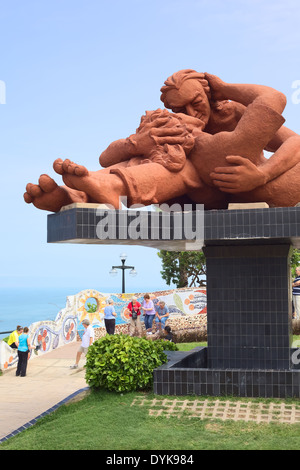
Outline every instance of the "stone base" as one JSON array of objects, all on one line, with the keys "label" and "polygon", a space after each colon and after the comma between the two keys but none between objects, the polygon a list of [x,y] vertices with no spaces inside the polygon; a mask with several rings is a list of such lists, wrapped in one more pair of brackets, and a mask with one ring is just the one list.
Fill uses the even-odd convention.
[{"label": "stone base", "polygon": [[167,352],[169,362],[160,367],[154,371],[154,393],[158,395],[173,395],[182,396],[187,395],[252,397],[273,398],[300,398],[300,369],[280,370],[216,369],[209,369],[206,367],[207,361],[207,347],[199,347],[187,352]]},{"label": "stone base", "polygon": [[228,210],[237,210],[256,209],[260,209],[269,208],[269,206],[267,203],[263,202],[258,202],[256,203],[229,203],[228,208]]}]

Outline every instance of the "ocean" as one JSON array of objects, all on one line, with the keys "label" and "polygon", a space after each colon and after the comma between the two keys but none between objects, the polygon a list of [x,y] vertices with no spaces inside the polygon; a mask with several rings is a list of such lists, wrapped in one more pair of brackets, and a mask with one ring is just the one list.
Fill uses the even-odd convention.
[{"label": "ocean", "polygon": [[[0,332],[15,330],[17,325],[28,326],[32,323],[42,320],[54,320],[59,311],[66,306],[66,299],[68,295],[77,294],[70,289],[60,288],[16,288],[10,287],[8,288],[0,288]],[[0,339],[7,335],[0,334]]]},{"label": "ocean", "polygon": [[[76,295],[81,291],[89,288],[98,290],[94,286],[76,289],[67,287],[53,288],[22,288],[18,287],[0,288],[0,339],[8,335],[1,332],[13,331],[17,325],[28,326],[37,321],[50,320],[54,320],[61,309],[65,308],[67,296]],[[112,289],[106,289],[104,293],[120,293]],[[147,292],[148,290],[139,289],[139,292]],[[150,291],[150,292],[161,290],[157,288]]]}]

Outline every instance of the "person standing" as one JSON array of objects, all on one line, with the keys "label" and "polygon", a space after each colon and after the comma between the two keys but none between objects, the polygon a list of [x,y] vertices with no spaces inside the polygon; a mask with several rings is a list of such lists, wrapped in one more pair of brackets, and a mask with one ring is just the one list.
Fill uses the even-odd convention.
[{"label": "person standing", "polygon": [[162,330],[162,328],[164,328],[169,315],[168,307],[166,305],[164,301],[160,301],[158,305],[157,304],[155,308],[156,310],[155,319],[156,327],[158,330]]},{"label": "person standing", "polygon": [[295,319],[299,320],[300,318],[300,267],[296,267],[296,277],[293,282],[292,285],[292,292],[294,309],[295,315]]},{"label": "person standing", "polygon": [[7,343],[12,349],[16,349],[18,348],[19,336],[22,334],[23,330],[23,326],[22,328],[19,324],[16,328],[16,330],[11,333],[8,339]]},{"label": "person standing", "polygon": [[145,326],[147,333],[151,335],[152,333],[152,328],[153,322],[155,315],[155,311],[153,302],[150,298],[150,296],[148,293],[144,295],[144,300],[142,306],[143,311],[145,316],[144,323],[145,321]]},{"label": "person standing", "polygon": [[127,311],[129,311],[130,320],[129,327],[129,332],[130,336],[134,336],[136,330],[137,330],[138,336],[141,337],[142,333],[142,327],[140,318],[141,314],[141,304],[137,301],[137,297],[133,296],[130,303],[129,303],[127,307]]},{"label": "person standing", "polygon": [[84,327],[84,333],[83,333],[81,345],[78,351],[76,356],[76,360],[74,365],[69,368],[74,369],[78,368],[79,362],[82,354],[83,352],[86,356],[89,346],[93,343],[94,339],[94,330],[92,326],[90,324],[89,320],[85,319],[81,322]]},{"label": "person standing", "polygon": [[115,318],[117,314],[116,313],[113,304],[114,303],[112,299],[108,299],[108,304],[104,309],[104,321],[106,330],[108,335],[114,335],[115,329]]},{"label": "person standing", "polygon": [[29,340],[29,331],[28,327],[24,327],[22,335],[21,333],[17,342],[18,352],[18,363],[16,372],[16,376],[18,376],[25,377],[26,375],[28,359],[29,359],[29,353],[30,349],[35,349],[33,345],[32,347]]}]

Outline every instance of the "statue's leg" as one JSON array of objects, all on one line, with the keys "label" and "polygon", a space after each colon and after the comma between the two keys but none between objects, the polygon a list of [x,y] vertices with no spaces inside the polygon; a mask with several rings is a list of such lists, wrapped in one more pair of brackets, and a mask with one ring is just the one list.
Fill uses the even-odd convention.
[{"label": "statue's leg", "polygon": [[172,172],[160,164],[152,162],[124,168],[114,168],[110,170],[113,175],[117,176],[122,180],[126,190],[126,194],[128,202],[128,207],[137,204],[141,204],[146,206],[152,204],[161,204],[171,199],[185,195],[188,191],[195,190],[202,187],[202,183],[197,174],[191,162],[187,161],[183,169],[178,172]]},{"label": "statue's leg", "polygon": [[201,182],[198,177],[192,164],[188,160],[183,169],[178,172],[171,172],[160,164],[151,162],[147,163],[140,163],[144,159],[135,159],[136,165],[131,160],[94,172],[90,172],[83,167],[67,160],[63,161],[59,159],[54,162],[54,167],[55,171],[62,175],[64,183],[69,187],[77,190],[84,191],[88,196],[90,202],[95,202],[111,204],[116,208],[120,208],[120,198],[123,196],[127,197],[127,205],[129,207],[135,204],[149,205],[155,203],[162,203],[174,197],[184,195],[188,190],[192,190],[201,186]]}]

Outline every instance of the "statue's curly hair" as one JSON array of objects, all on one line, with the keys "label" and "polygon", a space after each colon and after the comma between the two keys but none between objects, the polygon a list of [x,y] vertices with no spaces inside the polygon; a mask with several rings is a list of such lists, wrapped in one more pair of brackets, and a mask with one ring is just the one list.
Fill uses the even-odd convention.
[{"label": "statue's curly hair", "polygon": [[165,84],[160,90],[162,93],[160,99],[164,104],[166,108],[171,108],[167,100],[166,93],[172,89],[179,89],[184,81],[191,79],[197,79],[201,84],[209,100],[211,99],[210,87],[205,77],[204,73],[199,73],[194,70],[190,69],[185,69],[177,72],[172,75],[164,82]]}]

